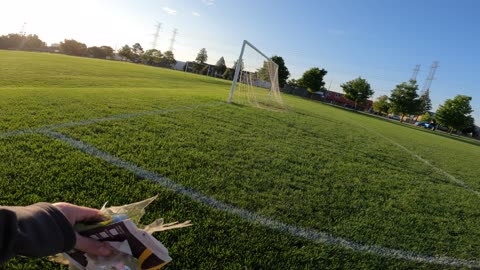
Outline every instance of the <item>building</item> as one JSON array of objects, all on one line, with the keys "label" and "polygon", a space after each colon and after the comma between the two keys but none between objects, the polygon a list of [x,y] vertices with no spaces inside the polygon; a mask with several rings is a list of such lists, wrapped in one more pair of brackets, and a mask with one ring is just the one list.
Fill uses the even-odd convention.
[{"label": "building", "polygon": [[[352,101],[347,99],[343,93],[340,93],[332,91],[327,90],[324,94],[325,103],[326,102],[340,106],[350,108],[355,108],[355,102]],[[356,109],[365,110],[369,110],[371,109],[373,105],[373,101],[368,99],[366,104],[358,104],[356,105]]]}]

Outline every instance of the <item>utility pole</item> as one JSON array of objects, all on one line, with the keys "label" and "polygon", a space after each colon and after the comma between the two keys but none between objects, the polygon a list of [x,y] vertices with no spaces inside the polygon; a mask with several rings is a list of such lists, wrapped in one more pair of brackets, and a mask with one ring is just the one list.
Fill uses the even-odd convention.
[{"label": "utility pole", "polygon": [[154,34],[153,33],[154,38],[152,44],[152,49],[156,49],[157,43],[159,37],[159,33],[161,29],[162,23],[157,22],[156,26],[155,24],[156,30]]},{"label": "utility pole", "polygon": [[426,92],[427,91],[429,91],[433,80],[434,80],[434,76],[437,69],[439,65],[439,63],[438,61],[434,61],[430,69],[429,74],[425,82],[424,86],[422,90],[422,94]]},{"label": "utility pole", "polygon": [[411,79],[412,80],[417,81],[417,77],[420,70],[420,66],[422,65],[418,64],[417,64],[414,69]]},{"label": "utility pole", "polygon": [[169,52],[170,51],[172,51],[173,53],[174,48],[174,44],[176,40],[176,37],[178,33],[178,29],[176,28],[173,30],[172,37],[170,40]]}]

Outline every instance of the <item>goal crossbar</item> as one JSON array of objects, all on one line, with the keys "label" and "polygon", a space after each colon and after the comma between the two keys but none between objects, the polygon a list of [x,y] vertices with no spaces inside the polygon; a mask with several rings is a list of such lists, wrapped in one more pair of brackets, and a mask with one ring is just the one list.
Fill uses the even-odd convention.
[{"label": "goal crossbar", "polygon": [[242,46],[239,58],[238,58],[236,67],[235,68],[235,72],[234,77],[232,83],[230,94],[228,101],[228,103],[231,103],[233,98],[234,92],[238,79],[240,72],[243,57],[246,45],[247,45],[261,55],[267,60],[270,61],[278,70],[278,64],[276,64],[273,60],[258,49],[252,44],[246,40],[244,40]]}]

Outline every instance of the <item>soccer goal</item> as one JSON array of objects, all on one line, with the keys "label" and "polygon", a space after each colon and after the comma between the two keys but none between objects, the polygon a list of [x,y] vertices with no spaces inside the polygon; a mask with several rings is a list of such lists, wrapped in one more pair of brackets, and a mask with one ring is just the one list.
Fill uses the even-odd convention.
[{"label": "soccer goal", "polygon": [[239,58],[236,62],[230,94],[228,101],[229,103],[248,104],[263,108],[284,109],[284,104],[281,95],[278,78],[278,65],[262,52],[249,42],[245,40],[243,43]]}]

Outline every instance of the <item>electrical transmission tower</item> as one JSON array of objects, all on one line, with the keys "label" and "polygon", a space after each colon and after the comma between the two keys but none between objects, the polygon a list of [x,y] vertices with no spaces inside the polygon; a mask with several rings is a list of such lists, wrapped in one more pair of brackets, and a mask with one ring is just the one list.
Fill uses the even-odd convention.
[{"label": "electrical transmission tower", "polygon": [[154,38],[152,44],[152,49],[156,49],[157,43],[159,37],[159,33],[161,29],[162,23],[157,22],[156,26],[155,24],[156,30],[153,36],[154,36]]},{"label": "electrical transmission tower", "polygon": [[422,65],[418,64],[417,64],[414,69],[411,79],[412,80],[413,80],[417,81],[417,77],[420,70],[420,66]]},{"label": "electrical transmission tower", "polygon": [[431,84],[434,79],[435,72],[439,65],[438,66],[439,62],[438,61],[434,61],[430,69],[429,74],[425,82],[424,86],[422,90],[422,93],[426,93],[425,92],[430,90]]},{"label": "electrical transmission tower", "polygon": [[22,36],[25,36],[26,34],[26,30],[25,32],[26,24],[28,23],[24,22],[22,25],[21,29],[19,34]]},{"label": "electrical transmission tower", "polygon": [[176,40],[176,37],[178,33],[178,29],[176,28],[173,30],[172,37],[170,40],[169,52],[170,51],[172,51],[173,53],[174,48],[174,44]]}]

